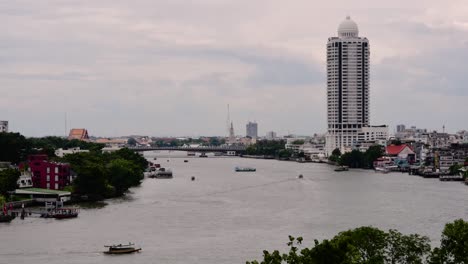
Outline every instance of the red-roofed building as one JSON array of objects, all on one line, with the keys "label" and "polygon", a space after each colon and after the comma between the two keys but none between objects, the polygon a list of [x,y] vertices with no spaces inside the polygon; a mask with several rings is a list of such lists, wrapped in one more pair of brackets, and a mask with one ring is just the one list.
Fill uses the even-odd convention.
[{"label": "red-roofed building", "polygon": [[65,163],[60,163],[49,161],[47,155],[30,155],[28,159],[27,163],[20,164],[20,169],[28,168],[28,171],[30,171],[32,178],[33,187],[38,188],[50,189],[55,190],[61,190],[66,186],[70,185],[71,182],[70,165]]},{"label": "red-roofed building", "polygon": [[89,140],[88,131],[85,129],[71,129],[69,134],[68,139],[71,140],[75,139],[82,140],[86,141]]},{"label": "red-roofed building", "polygon": [[401,144],[403,145],[390,145],[386,147],[386,152],[387,156],[394,157],[396,157],[400,159],[409,159],[414,160],[415,156],[415,152],[413,151],[411,147],[405,144]]}]

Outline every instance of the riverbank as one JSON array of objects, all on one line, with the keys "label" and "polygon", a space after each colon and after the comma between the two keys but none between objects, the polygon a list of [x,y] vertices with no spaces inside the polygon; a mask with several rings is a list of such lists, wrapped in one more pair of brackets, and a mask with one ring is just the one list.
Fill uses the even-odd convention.
[{"label": "riverbank", "polygon": [[[419,177],[409,177],[403,174],[382,175],[366,170],[353,170],[343,173],[335,173],[332,166],[324,166],[312,163],[280,162],[273,160],[230,158],[184,158],[164,160],[174,173],[174,178],[169,180],[145,179],[140,186],[131,188],[129,193],[123,197],[105,200],[106,205],[99,208],[81,208],[78,218],[67,220],[28,218],[24,220],[16,219],[0,226],[2,261],[9,263],[27,262],[41,264],[58,264],[66,260],[72,263],[94,263],[113,264],[117,259],[97,253],[103,246],[109,243],[135,241],[145,250],[141,253],[130,257],[137,263],[169,263],[173,264],[202,263],[231,264],[261,258],[263,249],[277,249],[283,251],[288,235],[304,236],[304,246],[311,247],[315,238],[319,240],[331,238],[341,231],[365,225],[371,225],[383,230],[396,229],[406,234],[415,233],[429,236],[436,244],[446,223],[467,216],[461,208],[468,202],[465,186],[458,184],[446,184],[437,180],[424,180]],[[240,165],[257,168],[256,173],[236,173],[233,168]],[[197,181],[190,181],[191,176],[195,176]],[[300,174],[304,175],[303,180],[296,177]]]}]

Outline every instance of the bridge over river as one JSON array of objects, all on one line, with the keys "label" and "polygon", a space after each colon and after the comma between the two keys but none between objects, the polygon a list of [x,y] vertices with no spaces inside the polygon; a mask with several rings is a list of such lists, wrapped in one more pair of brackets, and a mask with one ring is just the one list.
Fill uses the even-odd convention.
[{"label": "bridge over river", "polygon": [[137,152],[150,151],[178,151],[197,152],[201,153],[214,152],[220,152],[235,155],[243,153],[247,150],[245,146],[200,146],[198,147],[129,147],[129,149]]}]

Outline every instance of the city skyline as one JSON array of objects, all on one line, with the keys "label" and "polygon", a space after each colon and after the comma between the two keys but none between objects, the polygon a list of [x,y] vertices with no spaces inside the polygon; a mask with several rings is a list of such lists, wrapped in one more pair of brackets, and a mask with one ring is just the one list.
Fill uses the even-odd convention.
[{"label": "city skyline", "polygon": [[392,132],[398,123],[442,131],[443,125],[448,133],[466,128],[464,113],[468,111],[465,102],[468,96],[464,66],[468,58],[468,6],[462,1],[453,1],[449,4],[438,1],[393,1],[385,6],[369,1],[315,4],[308,1],[298,1],[293,5],[278,1],[259,2],[199,0],[193,3],[141,1],[132,5],[114,1],[82,1],[74,4],[52,1],[11,2],[0,4],[3,49],[0,53],[0,91],[0,120],[9,120],[9,131],[17,131],[28,136],[64,135],[64,114],[68,116],[68,128],[87,128],[93,136],[116,136],[136,134],[159,135],[226,135],[224,105],[231,103],[233,124],[239,127],[249,119],[261,122],[260,136],[271,130],[284,134],[290,133],[305,135],[326,132],[326,61],[324,41],[346,15],[350,15],[372,43],[370,80],[372,101],[370,105],[371,124],[388,124]]}]

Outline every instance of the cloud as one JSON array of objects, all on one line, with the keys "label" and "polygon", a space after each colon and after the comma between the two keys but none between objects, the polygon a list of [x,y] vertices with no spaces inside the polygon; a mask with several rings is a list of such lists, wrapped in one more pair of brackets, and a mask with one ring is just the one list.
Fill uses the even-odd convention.
[{"label": "cloud", "polygon": [[462,122],[466,108],[463,103],[467,96],[464,63],[467,58],[468,26],[468,10],[461,0],[444,3],[437,1],[392,1],[384,4],[368,0],[316,3],[300,0],[293,3],[277,0],[246,1],[242,0],[157,1],[143,0],[131,2],[115,0],[67,2],[30,0],[0,3],[1,30],[0,43],[0,119],[9,119],[12,129],[30,136],[64,134],[64,112],[68,113],[70,126],[85,127],[94,135],[110,136],[132,134],[169,135],[226,135],[226,104],[230,104],[237,131],[242,135],[247,120],[258,120],[261,133],[272,130],[282,133],[312,134],[326,131],[325,45],[328,37],[335,35],[338,24],[349,13],[359,24],[361,35],[369,38],[371,45],[371,121],[392,124],[406,122],[429,128],[438,127],[428,115],[449,123],[448,127],[454,130],[465,128]]}]

